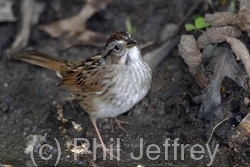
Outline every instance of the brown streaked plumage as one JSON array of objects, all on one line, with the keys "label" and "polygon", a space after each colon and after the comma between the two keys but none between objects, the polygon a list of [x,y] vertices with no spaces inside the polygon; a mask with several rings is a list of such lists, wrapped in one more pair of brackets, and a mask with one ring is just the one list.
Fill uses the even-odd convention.
[{"label": "brown streaked plumage", "polygon": [[136,41],[126,32],[118,32],[110,37],[106,44],[103,54],[96,55],[84,61],[76,62],[72,62],[57,58],[35,51],[28,51],[18,54],[17,58],[24,61],[47,68],[51,69],[57,72],[62,79],[62,81],[59,85],[62,89],[66,90],[73,94],[81,106],[88,114],[93,125],[104,150],[111,156],[116,157],[110,154],[103,141],[96,124],[96,120],[99,118],[110,117],[115,117],[129,110],[143,98],[149,92],[152,77],[150,68],[144,60],[142,59],[139,47]]}]

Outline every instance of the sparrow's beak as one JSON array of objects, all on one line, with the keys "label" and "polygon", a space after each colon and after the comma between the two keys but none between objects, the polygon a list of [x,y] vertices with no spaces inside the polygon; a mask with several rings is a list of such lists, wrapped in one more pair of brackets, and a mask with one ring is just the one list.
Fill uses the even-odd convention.
[{"label": "sparrow's beak", "polygon": [[133,39],[129,39],[127,42],[127,43],[126,47],[129,48],[134,46],[137,45],[137,41],[136,41]]}]

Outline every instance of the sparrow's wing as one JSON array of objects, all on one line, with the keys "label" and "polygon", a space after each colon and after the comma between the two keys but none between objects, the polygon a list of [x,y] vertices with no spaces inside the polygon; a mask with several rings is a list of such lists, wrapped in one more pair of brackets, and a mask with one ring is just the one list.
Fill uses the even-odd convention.
[{"label": "sparrow's wing", "polygon": [[97,55],[93,57],[92,57],[81,64],[77,66],[73,69],[69,71],[63,76],[63,80],[59,86],[64,89],[73,93],[81,94],[90,93],[99,93],[103,92],[103,81],[107,74],[107,69],[100,65],[100,61],[101,55]]}]

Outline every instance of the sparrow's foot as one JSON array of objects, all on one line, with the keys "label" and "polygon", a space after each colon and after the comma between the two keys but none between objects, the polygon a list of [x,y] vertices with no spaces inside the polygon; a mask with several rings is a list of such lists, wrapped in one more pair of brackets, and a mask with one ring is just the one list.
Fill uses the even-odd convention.
[{"label": "sparrow's foot", "polygon": [[[118,118],[111,118],[111,122],[112,122],[114,126],[114,122],[119,128],[120,129],[126,133],[127,135],[127,130],[126,132],[125,128],[122,128],[124,127],[120,124],[131,124],[128,122],[119,120]],[[114,131],[114,127],[113,125],[112,131]]]}]

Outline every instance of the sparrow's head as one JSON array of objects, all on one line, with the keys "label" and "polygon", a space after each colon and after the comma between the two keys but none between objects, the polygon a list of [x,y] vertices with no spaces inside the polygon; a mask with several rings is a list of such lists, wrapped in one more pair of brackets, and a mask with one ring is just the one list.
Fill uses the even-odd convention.
[{"label": "sparrow's head", "polygon": [[127,64],[131,62],[132,61],[141,60],[141,56],[140,49],[137,43],[131,36],[131,35],[126,32],[118,32],[111,36],[107,41],[103,57],[109,62],[113,64]]}]

